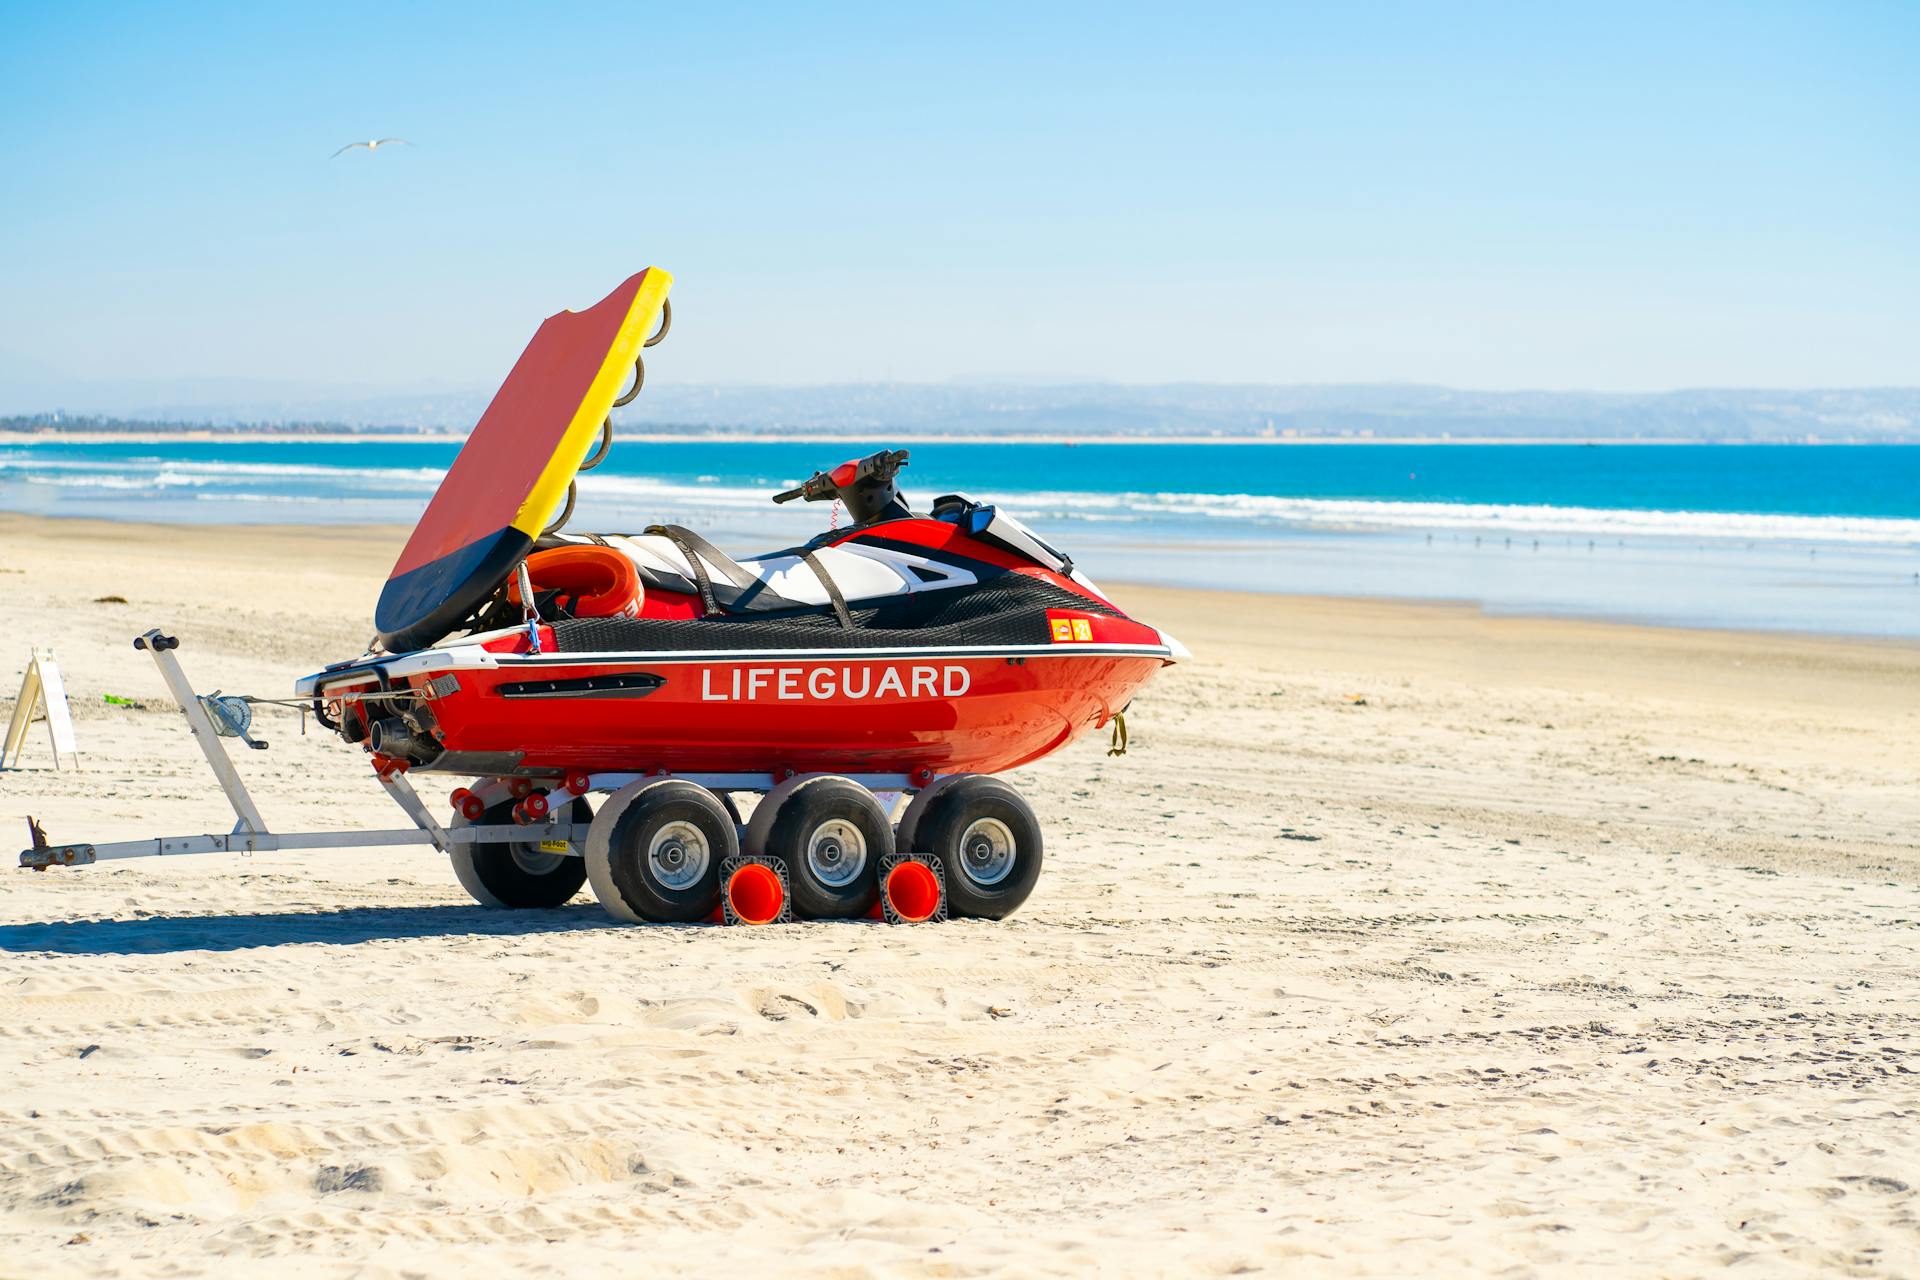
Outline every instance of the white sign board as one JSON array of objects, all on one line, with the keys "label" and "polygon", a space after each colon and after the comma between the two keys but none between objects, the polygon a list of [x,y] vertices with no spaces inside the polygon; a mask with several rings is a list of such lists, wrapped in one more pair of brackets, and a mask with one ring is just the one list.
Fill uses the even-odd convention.
[{"label": "white sign board", "polygon": [[35,648],[32,654],[8,727],[4,743],[0,743],[0,768],[19,766],[28,731],[34,721],[43,717],[39,713],[43,706],[53,752],[55,769],[60,769],[62,755],[70,756],[78,767],[78,750],[62,677],[51,650]]}]

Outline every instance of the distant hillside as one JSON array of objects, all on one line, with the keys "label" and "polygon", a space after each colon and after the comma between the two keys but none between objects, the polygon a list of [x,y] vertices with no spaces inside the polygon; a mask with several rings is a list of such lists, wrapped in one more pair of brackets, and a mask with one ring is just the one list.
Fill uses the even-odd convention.
[{"label": "distant hillside", "polygon": [[[1464,391],[1438,387],[1387,385],[1318,386],[951,383],[926,385],[862,384],[793,387],[654,385],[616,420],[635,427],[692,434],[720,431],[775,435],[1011,435],[1065,438],[1096,436],[1345,439],[1439,438],[1745,441],[1920,442],[1920,388],[1791,391],[1691,390],[1650,394]],[[294,432],[466,430],[476,420],[489,398],[479,391],[352,399],[305,389],[254,386],[238,398],[174,399],[154,390],[101,392],[94,411],[29,413],[0,419],[0,430],[146,432],[190,429],[263,430]]]},{"label": "distant hillside", "polygon": [[1012,434],[1068,437],[1094,434],[1264,436],[1315,438],[1395,437],[1642,439],[1761,441],[1807,440],[1920,441],[1920,388],[1807,391],[1692,390],[1658,394],[1464,391],[1424,386],[1107,385],[952,385],[854,385],[788,388],[652,387],[634,407],[638,421],[728,424],[767,430]]},{"label": "distant hillside", "polygon": [[330,420],[251,420],[243,418],[186,417],[132,418],[58,412],[53,413],[0,416],[0,432],[45,435],[113,435],[146,436],[181,434],[253,435],[258,434],[296,436],[359,434],[443,434],[449,428],[415,423],[346,422]]}]

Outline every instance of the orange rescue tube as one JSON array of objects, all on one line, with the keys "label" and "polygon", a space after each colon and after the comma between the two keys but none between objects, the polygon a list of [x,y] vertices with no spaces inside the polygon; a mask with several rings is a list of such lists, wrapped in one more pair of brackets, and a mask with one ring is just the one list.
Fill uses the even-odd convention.
[{"label": "orange rescue tube", "polygon": [[[644,592],[634,562],[618,550],[592,544],[554,547],[531,554],[525,562],[535,595],[559,591],[561,605],[575,618],[638,617]],[[522,602],[516,574],[508,579],[508,600],[517,605]]]}]

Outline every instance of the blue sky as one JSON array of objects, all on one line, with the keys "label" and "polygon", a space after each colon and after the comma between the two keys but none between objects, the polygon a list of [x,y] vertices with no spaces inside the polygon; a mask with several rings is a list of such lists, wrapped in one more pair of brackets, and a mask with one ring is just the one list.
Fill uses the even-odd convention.
[{"label": "blue sky", "polygon": [[[316,380],[345,390],[495,384],[546,313],[590,304],[641,264],[676,273],[676,336],[649,367],[654,377],[689,382],[931,381],[1007,374],[1139,381],[1419,381],[1488,388],[1913,385],[1920,369],[1920,10],[1914,5],[1210,5],[726,7],[717,4],[35,7],[0,0],[0,110],[10,149],[0,180],[0,412],[7,382],[205,376]],[[344,141],[390,134],[415,147],[327,158]]]}]

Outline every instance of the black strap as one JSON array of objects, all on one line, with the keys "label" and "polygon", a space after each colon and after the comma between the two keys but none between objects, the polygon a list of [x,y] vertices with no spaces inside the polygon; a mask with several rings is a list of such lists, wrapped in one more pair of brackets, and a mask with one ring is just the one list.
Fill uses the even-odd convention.
[{"label": "black strap", "polygon": [[694,531],[678,525],[654,525],[646,533],[667,536],[685,551],[689,546],[718,567],[734,585],[744,591],[764,588],[764,582]]},{"label": "black strap", "polygon": [[723,612],[715,599],[711,581],[694,543],[705,541],[678,526],[655,525],[647,529],[646,534],[665,537],[673,543],[687,561],[696,583],[703,610],[703,617]]},{"label": "black strap", "polygon": [[[717,548],[698,533],[679,525],[655,525],[647,527],[646,534],[665,537],[681,550],[701,577],[705,578],[704,560],[708,565],[717,566],[737,591],[735,598],[718,607],[728,613],[777,610],[795,607],[796,603],[781,596],[766,581]],[[706,590],[711,591],[710,580]]]},{"label": "black strap", "polygon": [[811,550],[802,553],[801,558],[819,580],[827,594],[836,616],[844,629],[850,629],[854,626],[842,593],[826,569]]}]

